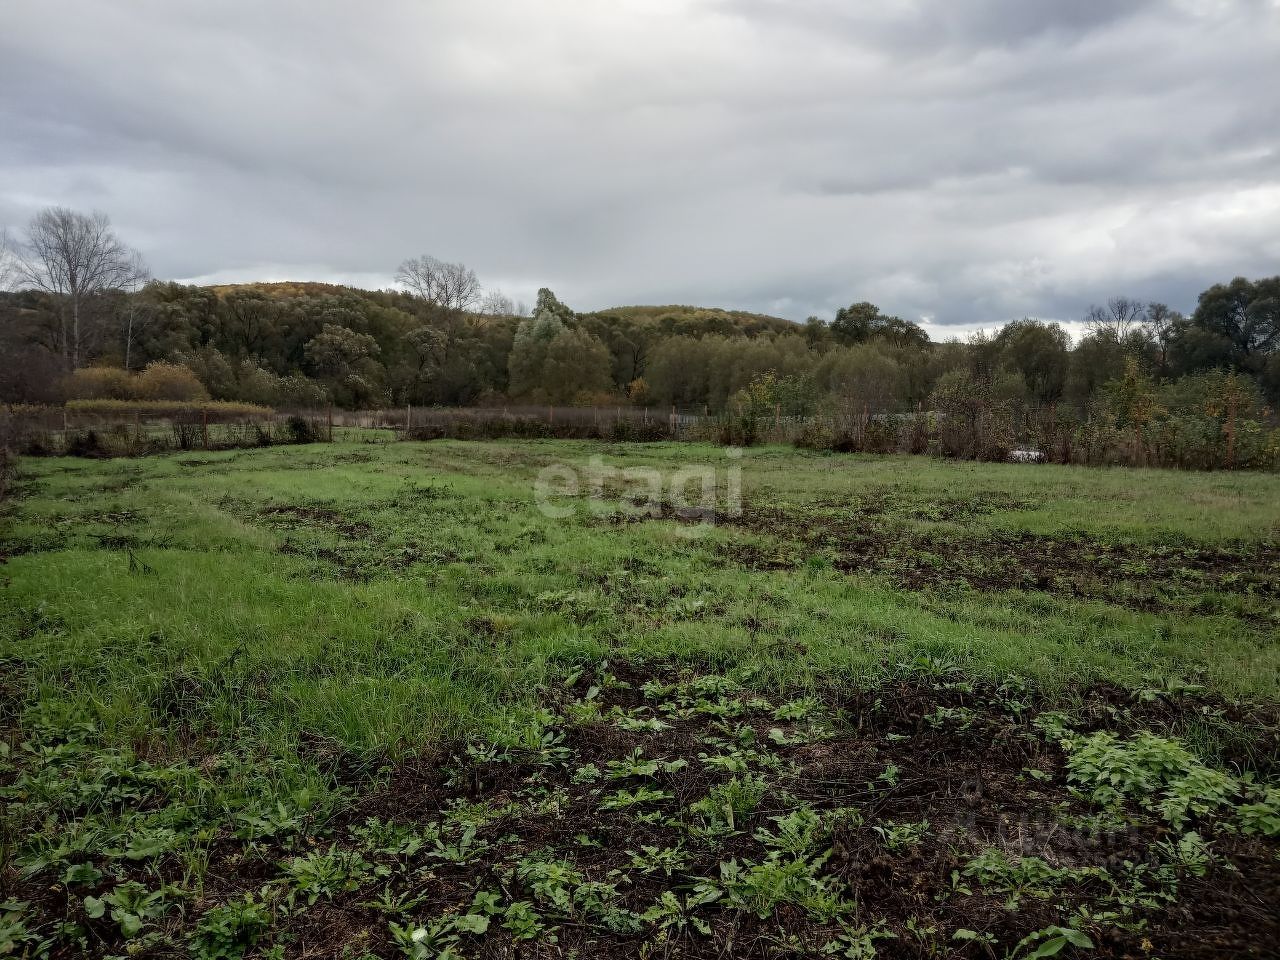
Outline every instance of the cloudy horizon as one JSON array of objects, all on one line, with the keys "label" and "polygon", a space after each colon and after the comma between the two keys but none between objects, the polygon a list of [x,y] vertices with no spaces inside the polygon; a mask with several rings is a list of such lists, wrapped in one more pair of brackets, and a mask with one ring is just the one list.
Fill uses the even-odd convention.
[{"label": "cloudy horizon", "polygon": [[468,263],[487,285],[528,303],[541,285],[580,311],[633,303],[682,303],[752,310],[800,320],[861,299],[924,324],[936,340],[1030,315],[1077,326],[1088,305],[1122,293],[1188,310],[1209,284],[1280,271],[1280,0],[1081,1],[1068,4],[739,0],[515,3],[256,4],[235,0],[208,7],[144,0],[126,5],[64,0],[9,2],[0,39],[0,225],[17,231],[47,204],[108,212],[122,239],[143,252],[157,277],[193,282],[305,279],[388,287],[399,261],[423,253]]}]

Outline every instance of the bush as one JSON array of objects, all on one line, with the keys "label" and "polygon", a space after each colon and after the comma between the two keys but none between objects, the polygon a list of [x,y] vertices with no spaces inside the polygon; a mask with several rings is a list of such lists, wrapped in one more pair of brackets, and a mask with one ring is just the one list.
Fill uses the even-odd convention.
[{"label": "bush", "polygon": [[108,456],[96,430],[89,429],[85,431],[78,431],[66,440],[64,452],[66,456],[95,458]]},{"label": "bush", "polygon": [[938,419],[938,441],[942,453],[956,458],[983,460],[1006,460],[1015,444],[1010,383],[1013,378],[1004,373],[990,377],[975,377],[962,370],[954,370],[940,377],[931,397]]},{"label": "bush", "polygon": [[316,423],[298,415],[290,415],[285,423],[291,443],[300,444],[318,442],[325,439],[324,432]]},{"label": "bush", "polygon": [[139,374],[115,367],[89,367],[76,370],[62,381],[63,396],[69,401],[92,400],[113,400],[194,401],[208,399],[209,394],[193,371],[179,364],[155,361]]},{"label": "bush", "polygon": [[74,371],[62,381],[62,393],[67,400],[85,399],[115,399],[124,400],[133,398],[133,376],[126,370],[110,367],[86,367]]},{"label": "bush", "polygon": [[194,401],[208,399],[208,393],[195,374],[185,366],[164,362],[155,362],[148,365],[143,372],[135,377],[133,383],[133,397],[142,400],[182,401]]}]

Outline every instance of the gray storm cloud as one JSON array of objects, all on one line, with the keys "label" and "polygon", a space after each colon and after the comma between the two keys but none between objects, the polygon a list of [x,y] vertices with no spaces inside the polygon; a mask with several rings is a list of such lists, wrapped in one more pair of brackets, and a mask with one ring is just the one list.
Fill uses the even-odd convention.
[{"label": "gray storm cloud", "polygon": [[0,224],[16,228],[47,203],[104,210],[160,276],[189,279],[322,279],[388,286],[397,262],[421,251],[468,262],[488,283],[526,300],[544,283],[580,310],[622,303],[700,303],[776,312],[797,319],[863,298],[929,324],[934,336],[1029,315],[1069,320],[1111,293],[1160,298],[1185,309],[1210,282],[1280,272],[1280,7],[1275,0],[1069,3],[741,0],[710,2],[321,2],[121,3],[9,0],[0,16]]}]

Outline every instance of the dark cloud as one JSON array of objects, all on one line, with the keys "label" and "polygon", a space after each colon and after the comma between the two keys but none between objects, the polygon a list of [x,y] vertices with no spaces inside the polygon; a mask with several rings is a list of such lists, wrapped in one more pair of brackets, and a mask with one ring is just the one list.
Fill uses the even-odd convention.
[{"label": "dark cloud", "polygon": [[770,20],[777,25],[840,32],[898,53],[934,52],[947,47],[975,48],[1014,47],[1044,39],[1066,44],[1095,31],[1116,27],[1161,0],[1075,0],[1065,3],[1029,3],[1024,0],[967,0],[963,2],[858,4],[834,0],[796,4],[787,0],[727,0],[725,9],[749,18]]},{"label": "dark cloud", "polygon": [[632,301],[704,303],[780,312],[798,319],[862,298],[931,322],[934,335],[1029,315],[1072,320],[1092,302],[1120,292],[1192,306],[1196,291],[1220,279],[1280,270],[1280,7],[1275,0],[1051,3],[900,0],[652,0],[646,3],[390,2],[368,5],[314,2],[187,4],[141,0],[126,9],[85,0],[9,0],[0,42],[0,223],[18,227],[45,203],[105,209],[161,276],[226,280],[293,277],[387,284],[400,258],[422,252],[469,262],[489,282],[526,301],[544,283],[582,309]]}]

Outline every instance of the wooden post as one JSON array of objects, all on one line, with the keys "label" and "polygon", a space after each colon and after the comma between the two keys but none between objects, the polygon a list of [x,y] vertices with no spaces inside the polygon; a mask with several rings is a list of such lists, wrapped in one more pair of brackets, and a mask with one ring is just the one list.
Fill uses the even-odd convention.
[{"label": "wooden post", "polygon": [[1226,465],[1228,469],[1232,469],[1234,465],[1234,460],[1236,429],[1236,415],[1237,399],[1234,388],[1234,384],[1231,384],[1231,392],[1228,402],[1227,438]]},{"label": "wooden post", "polygon": [[549,420],[550,424],[554,424],[554,406],[550,404],[549,409]]},{"label": "wooden post", "polygon": [[205,451],[209,449],[208,421],[207,414],[207,410],[202,410],[202,427],[203,443]]},{"label": "wooden post", "polygon": [[333,437],[333,418],[332,405],[330,404],[327,408],[327,441],[332,443]]},{"label": "wooden post", "polygon": [[411,420],[412,408],[411,404],[406,404],[406,440],[411,429]]}]

